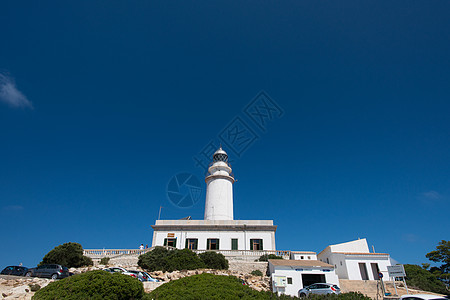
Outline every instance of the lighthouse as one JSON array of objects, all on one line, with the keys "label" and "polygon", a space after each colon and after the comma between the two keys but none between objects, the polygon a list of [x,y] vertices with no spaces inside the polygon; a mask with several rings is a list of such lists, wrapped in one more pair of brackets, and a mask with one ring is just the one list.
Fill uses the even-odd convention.
[{"label": "lighthouse", "polygon": [[233,185],[235,180],[232,174],[232,170],[228,162],[228,154],[220,147],[213,155],[213,161],[208,170],[209,173],[205,179],[206,185],[206,192],[205,209],[204,220],[233,220]]}]

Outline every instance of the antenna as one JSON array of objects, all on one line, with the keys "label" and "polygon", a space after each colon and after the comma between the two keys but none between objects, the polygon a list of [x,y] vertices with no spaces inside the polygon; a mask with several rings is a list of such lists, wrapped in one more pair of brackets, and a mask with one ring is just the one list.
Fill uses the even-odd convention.
[{"label": "antenna", "polygon": [[161,212],[162,206],[160,206],[159,211],[158,220],[160,220]]}]

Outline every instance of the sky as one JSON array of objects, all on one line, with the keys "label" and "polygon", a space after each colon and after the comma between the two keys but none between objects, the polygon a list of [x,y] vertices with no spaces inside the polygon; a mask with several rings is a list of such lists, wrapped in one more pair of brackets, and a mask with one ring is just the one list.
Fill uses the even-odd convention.
[{"label": "sky", "polygon": [[[7,0],[0,3],[1,46],[0,51],[0,212],[1,226],[0,267],[22,263],[33,268],[49,250],[64,242],[78,242],[86,249],[129,249],[152,243],[152,225],[158,217],[162,219],[203,218],[205,191],[203,164],[208,164],[212,149],[221,145],[229,154],[236,182],[234,186],[234,217],[241,220],[270,219],[277,225],[276,246],[278,250],[310,250],[319,252],[328,245],[363,238],[378,252],[386,252],[399,262],[418,264],[429,262],[424,255],[435,249],[439,241],[450,239],[449,213],[450,205],[450,59],[450,1],[166,1],[37,1]],[[178,203],[168,196],[174,187],[168,183],[178,174],[191,174],[203,191],[188,205]],[[191,195],[192,187],[184,185],[179,190],[180,195]]]}]

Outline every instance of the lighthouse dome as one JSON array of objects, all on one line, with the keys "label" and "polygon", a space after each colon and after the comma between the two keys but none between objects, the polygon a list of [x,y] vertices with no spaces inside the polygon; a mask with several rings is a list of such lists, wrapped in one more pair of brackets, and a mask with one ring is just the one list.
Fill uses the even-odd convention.
[{"label": "lighthouse dome", "polygon": [[213,162],[217,162],[221,161],[224,162],[228,162],[228,156],[226,152],[220,147],[213,155]]}]

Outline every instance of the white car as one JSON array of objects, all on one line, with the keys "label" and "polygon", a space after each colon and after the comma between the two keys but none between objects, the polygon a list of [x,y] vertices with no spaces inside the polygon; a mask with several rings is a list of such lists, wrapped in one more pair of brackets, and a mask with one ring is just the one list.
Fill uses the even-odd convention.
[{"label": "white car", "polygon": [[400,297],[400,300],[447,300],[449,299],[442,296],[433,295],[429,294],[413,294],[415,295],[410,294],[408,295],[404,295]]},{"label": "white car", "polygon": [[136,273],[132,272],[129,271],[121,267],[110,267],[102,270],[112,273],[121,273],[121,274],[130,276],[138,279],[142,281]]}]

